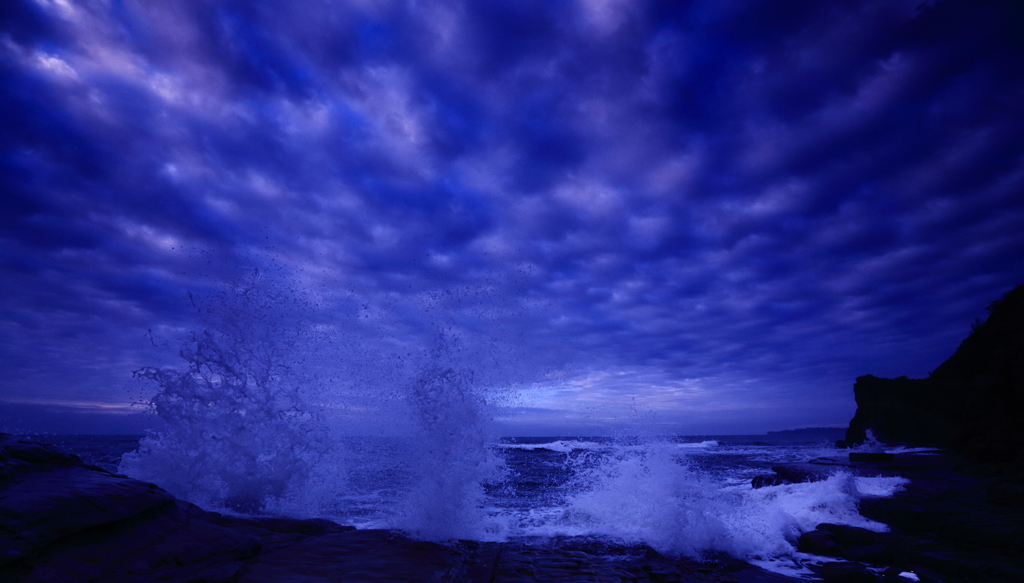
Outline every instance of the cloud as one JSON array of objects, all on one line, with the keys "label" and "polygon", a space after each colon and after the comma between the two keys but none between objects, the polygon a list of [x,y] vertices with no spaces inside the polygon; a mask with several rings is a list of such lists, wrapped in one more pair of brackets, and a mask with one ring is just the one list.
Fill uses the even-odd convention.
[{"label": "cloud", "polygon": [[[946,1],[915,13],[915,3],[694,3],[354,3],[295,10],[289,5],[14,2],[0,20],[0,167],[6,191],[0,225],[4,365],[13,371],[4,392],[8,400],[41,389],[55,400],[112,400],[132,368],[156,359],[145,339],[152,328],[170,344],[202,324],[186,296],[213,298],[258,267],[350,342],[397,358],[399,347],[427,346],[439,327],[452,326],[477,339],[504,335],[501,353],[521,360],[493,378],[518,378],[564,368],[601,381],[589,395],[617,411],[628,392],[676,423],[699,413],[710,427],[739,427],[757,406],[794,426],[839,422],[850,415],[849,385],[859,373],[925,375],[955,348],[973,320],[1023,274],[1024,156],[1022,48],[1014,36],[1012,4]],[[700,378],[701,398],[673,401],[665,395]],[[570,411],[582,393],[555,393],[547,411]],[[792,415],[779,402],[817,402]]]}]

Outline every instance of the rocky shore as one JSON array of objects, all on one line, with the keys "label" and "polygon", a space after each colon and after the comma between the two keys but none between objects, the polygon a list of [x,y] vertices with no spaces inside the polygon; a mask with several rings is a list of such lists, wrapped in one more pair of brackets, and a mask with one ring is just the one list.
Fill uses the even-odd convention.
[{"label": "rocky shore", "polygon": [[[48,445],[0,434],[0,582],[261,582],[410,581],[465,582],[590,581],[760,583],[799,581],[721,554],[698,560],[662,555],[649,548],[614,544],[589,538],[568,538],[531,542],[482,543],[465,541],[445,545],[413,540],[395,531],[358,530],[325,520],[274,518],[245,519],[209,512],[176,498],[154,485],[107,472]],[[897,454],[891,462],[848,462],[844,456],[777,467],[772,484],[820,479],[839,469],[864,475],[899,475],[912,480],[907,490],[890,498],[864,499],[861,513],[893,527],[890,533],[878,533],[839,524],[822,524],[794,541],[799,551],[835,560],[807,562],[823,581],[850,582],[898,581],[1007,583],[1024,581],[1024,497],[1017,480],[1004,474],[1002,467],[964,463],[964,457],[946,454]]]},{"label": "rocky shore", "polygon": [[[885,567],[889,579],[910,572],[920,581],[1024,582],[1024,423],[1024,284],[988,306],[988,319],[975,321],[972,330],[953,355],[923,379],[888,379],[867,375],[858,378],[853,389],[858,407],[840,447],[858,446],[873,436],[883,442],[944,449],[929,454],[866,455],[853,451],[848,459],[865,461],[819,460],[819,465],[843,465],[859,473],[873,475],[898,475],[912,480],[907,490],[891,498],[863,500],[860,514],[891,526],[890,533],[877,534],[838,525],[823,525],[801,536],[798,546],[801,551],[844,559],[848,562],[830,568],[848,572],[844,581],[876,581],[878,573],[865,573],[865,563]],[[805,467],[783,467],[754,486],[779,483],[815,473]]]},{"label": "rocky shore", "polygon": [[898,378],[889,379],[866,375],[858,378],[853,386],[858,409],[847,430],[846,445],[864,442],[869,429],[879,441],[919,446],[948,448],[964,455],[968,461],[981,464],[996,463],[1024,470],[1024,319],[1024,285],[1015,288],[988,306],[989,316],[983,321],[976,321],[969,336],[963,341],[954,354],[923,379]]},{"label": "rocky shore", "polygon": [[796,544],[798,550],[805,553],[839,559],[815,569],[825,581],[859,582],[900,581],[987,583],[1024,583],[1024,492],[1019,475],[998,464],[983,465],[971,462],[965,455],[940,451],[893,454],[891,461],[850,461],[848,456],[817,459],[805,464],[789,464],[775,467],[775,474],[760,479],[768,485],[815,480],[838,470],[866,476],[899,476],[910,480],[905,490],[887,498],[864,498],[860,505],[860,514],[889,526],[890,532],[878,533],[851,526],[825,523],[801,535]]},{"label": "rocky shore", "polygon": [[[105,471],[48,445],[0,434],[0,582],[182,582],[347,582],[368,581],[506,583],[527,581],[765,583],[806,580],[784,576],[721,554],[699,560],[661,555],[648,547],[620,545],[590,538],[490,543],[463,541],[445,545],[413,540],[395,531],[356,529],[320,519],[238,518],[207,511],[175,498],[157,486]],[[860,513],[892,527],[884,534],[844,525],[824,523],[793,541],[798,551],[808,554],[807,566],[822,580],[839,583],[919,582],[1024,583],[1024,401],[1024,285],[991,306],[992,315],[927,379],[861,377],[855,386],[858,408],[843,445],[860,444],[870,429],[880,440],[949,448],[929,453],[860,453],[776,467],[775,474],[754,479],[752,488],[823,479],[838,470],[869,476],[900,476],[911,480],[906,490],[889,498],[863,498]]]},{"label": "rocky shore", "polygon": [[151,583],[220,582],[227,583],[400,581],[405,582],[490,582],[563,581],[586,582],[625,581],[645,582],[688,581],[712,583],[779,583],[793,580],[726,556],[712,557],[705,561],[663,556],[646,547],[617,546],[595,540],[575,538],[541,542],[483,543],[464,541],[447,545],[416,541],[390,530],[358,530],[325,520],[303,520],[280,518],[243,519],[210,512],[176,498],[154,485],[107,472],[48,445],[0,434],[0,582],[96,582]]}]

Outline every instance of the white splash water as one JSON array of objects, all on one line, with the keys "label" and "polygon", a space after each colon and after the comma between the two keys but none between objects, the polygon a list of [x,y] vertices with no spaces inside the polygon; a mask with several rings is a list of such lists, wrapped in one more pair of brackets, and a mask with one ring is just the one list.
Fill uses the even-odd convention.
[{"label": "white splash water", "polygon": [[179,497],[209,507],[250,513],[262,511],[269,501],[286,498],[304,490],[315,469],[323,466],[332,450],[316,409],[305,402],[287,367],[257,351],[239,351],[229,336],[208,331],[195,335],[180,352],[188,364],[187,370],[144,368],[136,374],[155,383],[160,389],[149,402],[166,427],[142,439],[138,450],[123,456],[120,471],[143,480],[153,481]]},{"label": "white splash water", "polygon": [[504,443],[494,444],[501,449],[513,449],[533,451],[540,450],[564,453],[569,453],[582,450],[603,451],[610,449],[612,446],[607,443],[603,443],[588,441],[566,440],[556,440],[552,442],[538,443]]},{"label": "white splash water", "polygon": [[[822,522],[846,523],[880,531],[885,527],[859,516],[856,505],[863,496],[890,496],[906,483],[897,478],[861,478],[841,473],[819,482],[751,489],[748,477],[714,474],[697,464],[699,457],[740,451],[746,460],[765,453],[755,448],[729,450],[713,439],[684,444],[669,440],[556,440],[545,443],[502,444],[490,433],[490,396],[496,385],[465,336],[450,331],[437,336],[432,348],[404,359],[402,371],[359,377],[365,391],[341,390],[310,373],[311,364],[338,357],[316,353],[328,344],[308,333],[313,327],[294,317],[269,321],[247,305],[229,311],[228,321],[191,337],[180,352],[187,366],[182,370],[145,368],[137,373],[158,388],[150,403],[166,428],[143,439],[138,450],[124,456],[120,471],[161,485],[176,495],[207,507],[242,513],[325,517],[366,527],[399,528],[418,538],[443,541],[460,538],[496,540],[519,536],[595,535],[649,545],[662,552],[698,556],[707,551],[724,551],[752,561],[794,554],[794,539]],[[359,438],[328,420],[330,407],[349,407],[376,421],[361,428],[396,437]],[[510,471],[504,462],[512,455],[545,456],[529,462],[530,479]],[[536,492],[529,497],[516,490],[532,479]],[[378,366],[393,366],[395,359],[380,358]],[[563,476],[547,484],[545,471]]]},{"label": "white splash water", "polygon": [[[121,472],[156,483],[177,496],[209,508],[244,514],[284,514],[296,516],[338,516],[340,501],[357,502],[350,494],[361,489],[355,481],[368,478],[385,484],[390,493],[362,494],[362,502],[384,527],[401,528],[418,537],[434,540],[494,537],[501,526],[481,520],[485,484],[502,480],[502,464],[491,448],[490,419],[484,386],[494,386],[493,376],[482,375],[467,363],[482,361],[476,349],[466,346],[465,335],[449,326],[435,336],[430,350],[409,349],[369,355],[356,337],[337,332],[317,321],[310,309],[281,292],[281,285],[257,274],[230,293],[216,297],[215,309],[202,311],[207,328],[189,337],[180,352],[185,369],[145,367],[135,374],[157,388],[148,403],[164,425],[121,459]],[[337,418],[358,419],[362,433],[401,436],[403,446],[379,449],[380,443],[352,438],[353,428]],[[373,459],[364,454],[376,447],[387,455]]]},{"label": "white splash water", "polygon": [[502,480],[502,465],[488,445],[493,440],[488,431],[487,404],[474,388],[472,371],[434,366],[426,369],[409,387],[408,399],[416,421],[416,438],[422,443],[412,464],[414,478],[395,525],[419,537],[431,540],[463,538],[483,539],[492,537],[501,528],[496,524],[488,524],[481,512],[484,505],[484,484]]},{"label": "white splash water", "polygon": [[743,558],[771,557],[795,552],[792,544],[799,535],[823,522],[843,523],[879,531],[886,527],[860,516],[857,511],[858,501],[867,496],[889,496],[903,488],[907,480],[899,478],[865,478],[839,472],[823,481],[754,489],[747,483],[736,487],[694,468],[687,457],[681,456],[678,444],[666,441],[652,441],[638,446],[620,448],[597,465],[581,472],[576,478],[575,490],[559,519],[533,528],[529,534],[560,535],[604,535],[632,543],[645,543],[662,552],[695,556],[710,550],[724,551]]}]

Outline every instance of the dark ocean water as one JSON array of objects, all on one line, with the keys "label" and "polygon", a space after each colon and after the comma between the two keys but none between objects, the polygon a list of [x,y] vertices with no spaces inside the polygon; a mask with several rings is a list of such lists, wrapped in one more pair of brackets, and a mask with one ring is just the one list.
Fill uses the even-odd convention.
[{"label": "dark ocean water", "polygon": [[77,455],[86,463],[100,467],[108,471],[117,473],[123,454],[137,449],[139,442],[144,436],[138,435],[32,435],[28,438],[52,444],[64,451]]}]

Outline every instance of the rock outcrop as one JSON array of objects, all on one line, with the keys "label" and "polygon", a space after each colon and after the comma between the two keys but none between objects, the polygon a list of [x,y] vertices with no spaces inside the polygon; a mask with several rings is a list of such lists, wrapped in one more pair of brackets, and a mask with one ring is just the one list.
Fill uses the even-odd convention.
[{"label": "rock outcrop", "polygon": [[890,497],[864,497],[859,503],[861,515],[889,526],[889,532],[876,532],[847,525],[823,523],[799,536],[795,546],[802,552],[842,559],[843,563],[827,563],[815,571],[826,581],[876,581],[965,582],[986,581],[997,582],[1024,581],[1024,566],[1019,559],[1024,553],[1024,502],[1004,491],[1005,473],[996,465],[963,464],[960,454],[895,454],[893,461],[880,463],[844,461],[840,458],[821,458],[816,462],[837,464],[852,473],[873,476],[899,476],[910,480],[904,490]]},{"label": "rock outcrop", "polygon": [[237,581],[250,560],[261,554],[317,535],[340,534],[353,530],[324,520],[271,519],[258,521],[221,516],[180,500],[154,485],[107,472],[47,445],[0,434],[0,581],[66,582],[77,581]]},{"label": "rock outcrop", "polygon": [[880,441],[904,443],[910,445],[948,448],[965,453],[974,462],[1016,462],[1024,468],[1024,372],[1024,285],[1015,288],[988,307],[990,315],[983,323],[979,322],[953,355],[924,379],[885,379],[868,375],[857,378],[854,390],[858,408],[846,434],[846,445],[862,443],[869,428]]}]

